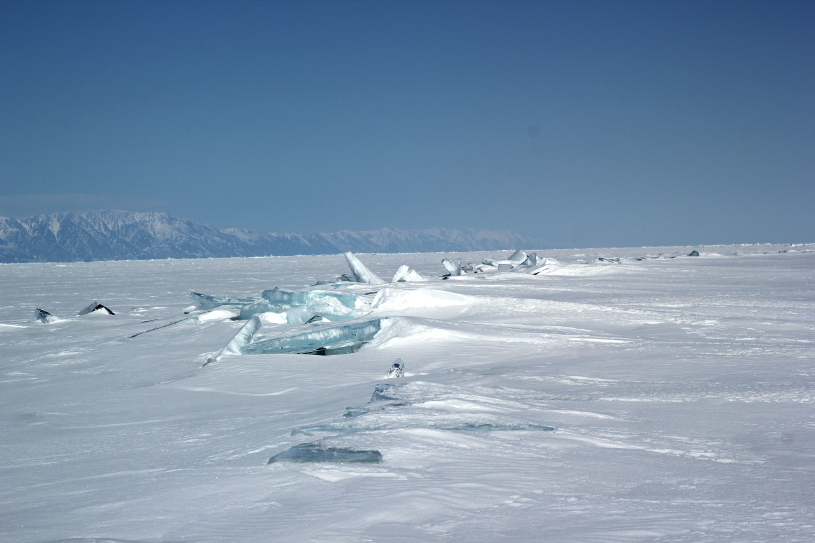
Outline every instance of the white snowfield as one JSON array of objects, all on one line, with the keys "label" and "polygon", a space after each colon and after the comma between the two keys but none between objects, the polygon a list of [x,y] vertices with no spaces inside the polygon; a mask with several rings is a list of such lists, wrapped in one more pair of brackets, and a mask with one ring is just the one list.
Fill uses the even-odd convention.
[{"label": "white snowfield", "polygon": [[[479,269],[483,259],[506,260],[506,253],[356,255],[375,277],[390,277],[404,264],[424,280],[336,287],[370,301],[370,311],[350,323],[374,318],[388,323],[359,351],[331,356],[296,354],[244,354],[236,347],[204,367],[249,322],[232,320],[241,309],[231,305],[185,315],[192,291],[236,299],[257,297],[266,289],[299,289],[349,273],[344,255],[325,256],[0,265],[0,429],[0,539],[4,542],[400,542],[812,542],[815,533],[815,245],[696,247],[702,256],[686,257],[694,247],[537,251],[549,261],[538,268],[468,272],[442,280],[443,258]],[[318,328],[324,323],[290,323],[260,316],[252,332],[267,338]],[[292,461],[292,455],[315,452],[359,461]],[[96,300],[116,314],[76,314]],[[398,358],[404,365],[404,377],[387,379],[387,372]],[[35,321],[35,307],[53,314],[54,323]]]}]

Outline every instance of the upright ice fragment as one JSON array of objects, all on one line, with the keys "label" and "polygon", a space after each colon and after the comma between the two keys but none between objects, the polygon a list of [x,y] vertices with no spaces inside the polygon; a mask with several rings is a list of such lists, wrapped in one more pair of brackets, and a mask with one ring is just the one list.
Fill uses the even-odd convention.
[{"label": "upright ice fragment", "polygon": [[115,313],[111,310],[105,306],[95,301],[78,312],[77,316],[80,316],[95,312],[102,314],[115,315]]},{"label": "upright ice fragment", "polygon": [[354,352],[372,340],[381,329],[383,319],[373,319],[365,321],[318,328],[295,334],[251,343],[247,342],[239,348],[241,354],[281,354],[285,353],[326,355],[343,354]]},{"label": "upright ice fragment", "polygon": [[46,324],[55,322],[59,319],[50,313],[46,311],[39,308],[35,308],[35,318],[40,322]]},{"label": "upright ice fragment", "polygon": [[344,255],[349,266],[357,282],[371,284],[384,284],[385,282],[371,271],[363,264],[359,260],[352,252],[346,252]]},{"label": "upright ice fragment", "polygon": [[236,355],[241,354],[241,347],[249,343],[254,335],[261,326],[262,322],[258,316],[254,315],[237,333],[217,354],[216,356],[208,359],[205,365],[218,360],[223,356],[227,354],[232,354]]},{"label": "upright ice fragment", "polygon": [[442,260],[442,263],[445,268],[450,274],[452,276],[460,276],[462,272],[461,260],[459,260],[455,263],[446,258]]}]

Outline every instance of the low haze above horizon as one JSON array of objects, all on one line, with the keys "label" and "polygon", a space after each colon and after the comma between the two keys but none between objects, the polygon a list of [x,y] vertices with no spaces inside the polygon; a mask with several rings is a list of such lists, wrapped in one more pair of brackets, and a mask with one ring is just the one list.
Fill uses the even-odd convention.
[{"label": "low haze above horizon", "polygon": [[563,247],[815,242],[815,2],[807,1],[246,1],[0,1],[0,215],[19,217],[42,213],[104,209],[165,212],[215,226],[298,233],[395,228],[509,229]]}]

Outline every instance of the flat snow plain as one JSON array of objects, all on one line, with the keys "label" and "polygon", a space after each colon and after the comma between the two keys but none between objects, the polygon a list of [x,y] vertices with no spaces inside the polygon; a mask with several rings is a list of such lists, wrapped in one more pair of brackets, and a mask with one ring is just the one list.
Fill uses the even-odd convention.
[{"label": "flat snow plain", "polygon": [[[558,262],[538,276],[512,272],[488,273],[441,280],[443,257],[479,262],[482,258],[505,258],[509,253],[357,255],[376,274],[386,279],[406,263],[429,280],[389,285],[388,298],[373,313],[397,317],[386,338],[355,353],[335,356],[279,355],[228,356],[203,366],[244,324],[227,320],[159,327],[183,318],[190,292],[253,297],[270,288],[299,288],[349,272],[342,255],[327,256],[0,265],[1,429],[0,539],[6,542],[103,541],[152,542],[349,541],[746,542],[815,541],[815,245],[696,247],[702,256],[633,260],[646,255],[687,254],[693,247],[543,251]],[[267,463],[270,457],[299,443],[381,451],[381,464]],[[396,402],[369,404],[376,384],[395,383]],[[117,314],[73,316],[95,299]],[[403,379],[386,379],[386,371],[398,357],[406,364]],[[64,319],[41,325],[32,316],[36,306]],[[415,289],[436,289],[460,295],[441,299]],[[347,407],[370,408],[359,417],[344,417]],[[364,293],[379,289],[360,285],[351,291]],[[597,257],[620,257],[622,262],[599,261]]]}]

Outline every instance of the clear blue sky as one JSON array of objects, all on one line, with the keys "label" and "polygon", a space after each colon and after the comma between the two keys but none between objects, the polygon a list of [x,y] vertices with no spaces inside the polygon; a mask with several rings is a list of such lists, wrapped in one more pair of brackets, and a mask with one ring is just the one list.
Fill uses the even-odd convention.
[{"label": "clear blue sky", "polygon": [[191,1],[0,1],[0,215],[19,216],[54,211],[111,208],[166,212],[217,226],[306,233],[344,229],[407,228],[507,228],[563,246],[598,246],[815,241],[815,2],[769,1],[489,1],[293,1],[287,2]]}]

